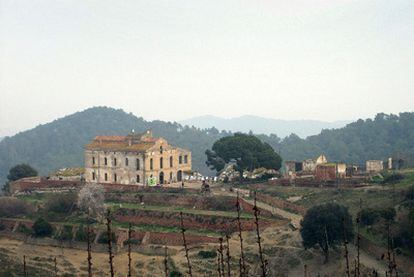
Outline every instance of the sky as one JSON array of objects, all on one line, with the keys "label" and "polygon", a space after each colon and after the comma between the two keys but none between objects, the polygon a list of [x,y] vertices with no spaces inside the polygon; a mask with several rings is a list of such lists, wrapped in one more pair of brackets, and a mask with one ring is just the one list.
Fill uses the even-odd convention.
[{"label": "sky", "polygon": [[150,120],[155,119],[175,121],[207,114],[228,118],[248,114],[281,119],[309,119],[331,121],[373,117],[377,112],[394,113],[414,111],[414,1],[410,0],[297,0],[281,1],[259,0],[178,0],[174,1],[156,0],[107,1],[99,0],[58,1],[54,0],[0,0],[0,136],[12,135],[16,133],[93,106],[107,106],[119,108]]}]

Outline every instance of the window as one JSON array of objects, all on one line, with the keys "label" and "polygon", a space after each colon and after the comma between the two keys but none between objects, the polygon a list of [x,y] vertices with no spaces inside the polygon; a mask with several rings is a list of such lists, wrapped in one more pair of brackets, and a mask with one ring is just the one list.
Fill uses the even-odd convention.
[{"label": "window", "polygon": [[125,166],[128,166],[129,165],[129,161],[127,157],[125,160]]},{"label": "window", "polygon": [[160,161],[160,168],[163,168],[163,159],[161,156]]},{"label": "window", "polygon": [[139,183],[140,183],[140,175],[137,175],[136,178],[136,182]]},{"label": "window", "polygon": [[95,165],[95,157],[92,157],[92,164]]},{"label": "window", "polygon": [[108,179],[107,173],[105,173],[104,178],[106,182]]},{"label": "window", "polygon": [[107,158],[105,156],[104,160],[104,164],[107,165]]},{"label": "window", "polygon": [[153,170],[153,160],[151,157],[150,162],[150,170]]},{"label": "window", "polygon": [[114,173],[114,181],[117,182],[117,175],[118,174]]},{"label": "window", "polygon": [[182,164],[182,156],[179,156],[179,164]]},{"label": "window", "polygon": [[173,178],[173,174],[174,173],[170,172],[170,178],[169,176],[170,182],[171,182]]},{"label": "window", "polygon": [[160,146],[160,154],[164,153],[163,152],[163,148],[164,147]]},{"label": "window", "polygon": [[117,164],[117,160],[118,159],[114,158],[114,166],[118,165]]},{"label": "window", "polygon": [[188,155],[185,155],[184,158],[184,163],[187,164],[188,162]]},{"label": "window", "polygon": [[170,163],[170,167],[173,167],[173,158],[174,157],[170,156],[169,163]]},{"label": "window", "polygon": [[92,180],[95,180],[95,172],[92,172]]},{"label": "window", "polygon": [[136,159],[136,170],[140,170],[140,160],[138,159]]}]

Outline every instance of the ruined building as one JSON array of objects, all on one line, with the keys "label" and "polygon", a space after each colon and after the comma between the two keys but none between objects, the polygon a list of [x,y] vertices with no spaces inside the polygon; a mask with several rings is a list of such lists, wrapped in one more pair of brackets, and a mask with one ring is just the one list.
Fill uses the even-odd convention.
[{"label": "ruined building", "polygon": [[172,146],[163,138],[154,138],[150,130],[142,134],[136,134],[133,132],[126,136],[96,136],[90,143],[85,146],[85,178],[86,182],[128,184],[132,185],[139,184],[146,184],[151,185],[178,182],[182,181],[185,173],[191,172],[191,152],[187,150]]}]

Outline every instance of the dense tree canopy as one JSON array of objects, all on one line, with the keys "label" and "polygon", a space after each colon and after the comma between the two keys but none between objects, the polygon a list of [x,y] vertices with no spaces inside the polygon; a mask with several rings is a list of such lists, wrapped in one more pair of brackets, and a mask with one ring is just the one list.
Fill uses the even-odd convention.
[{"label": "dense tree canopy", "polygon": [[37,176],[38,174],[38,172],[28,164],[20,164],[11,168],[7,177],[7,178],[10,182],[15,181],[22,178],[29,177]]},{"label": "dense tree canopy", "polygon": [[270,145],[261,141],[253,135],[237,133],[235,135],[222,138],[215,142],[211,150],[206,150],[207,160],[207,165],[218,172],[222,170],[226,163],[235,162],[237,171],[242,172],[245,170],[251,171],[257,168],[261,168],[274,169],[278,170],[281,166],[281,158],[273,149]]},{"label": "dense tree canopy", "polygon": [[353,229],[352,218],[346,207],[332,203],[328,203],[316,206],[315,206],[308,210],[305,216],[301,222],[301,228],[300,232],[303,240],[303,244],[305,248],[309,248],[318,246],[324,251],[326,262],[328,259],[329,248],[339,244],[344,240],[344,233],[346,236],[348,241],[353,238]]},{"label": "dense tree canopy", "polygon": [[53,232],[53,228],[49,222],[42,218],[38,218],[34,223],[32,228],[33,228],[34,235],[38,237],[43,237],[50,236]]}]

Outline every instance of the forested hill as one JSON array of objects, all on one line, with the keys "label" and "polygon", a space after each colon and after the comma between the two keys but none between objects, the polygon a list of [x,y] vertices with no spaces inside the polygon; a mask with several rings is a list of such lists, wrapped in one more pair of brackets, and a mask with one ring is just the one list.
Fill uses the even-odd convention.
[{"label": "forested hill", "polygon": [[176,123],[157,121],[150,122],[123,111],[105,107],[94,107],[54,121],[48,124],[40,125],[33,129],[18,134],[12,137],[6,137],[0,143],[0,186],[3,184],[10,168],[16,164],[24,162],[30,164],[42,174],[46,174],[55,169],[76,166],[83,166],[83,148],[95,135],[126,135],[133,129],[137,132],[142,132],[148,129],[152,129],[155,136],[161,136],[165,138],[173,145],[190,149],[193,154],[193,167],[207,174],[208,170],[205,164],[205,150],[211,147],[215,140],[228,134],[224,132],[219,132],[215,129],[200,130],[195,128],[183,127]]},{"label": "forested hill", "polygon": [[[29,163],[42,174],[46,174],[51,171],[59,168],[83,165],[83,146],[97,135],[125,135],[133,129],[138,132],[142,132],[148,129],[152,129],[155,136],[161,136],[167,139],[171,144],[190,149],[193,155],[193,168],[206,174],[210,172],[205,164],[206,158],[204,152],[218,139],[231,133],[221,132],[214,128],[200,130],[193,127],[184,127],[177,123],[158,121],[146,121],[123,111],[105,107],[97,107],[88,109],[20,133],[12,137],[7,137],[0,141],[0,184],[4,183],[8,170],[17,163]],[[402,113],[398,116],[392,115],[378,114],[375,119],[359,120],[340,129],[324,130],[318,135],[302,139],[294,134],[282,139],[275,135],[258,135],[262,140],[267,142],[279,152],[284,160],[301,160],[314,157],[324,152],[330,160],[361,164],[368,159],[379,159],[384,160],[390,156],[397,156],[413,163],[414,151],[414,113]]]},{"label": "forested hill", "polygon": [[322,130],[321,134],[302,139],[295,135],[291,135],[282,140],[275,136],[258,136],[263,140],[267,142],[280,151],[280,153],[285,160],[289,159],[302,160],[310,157],[314,157],[322,153],[326,154],[329,160],[364,165],[366,160],[373,159],[385,160],[390,157],[403,159],[407,165],[414,166],[414,113],[406,113],[395,115],[389,115],[382,113],[376,115],[375,119],[359,120],[340,129]]}]

